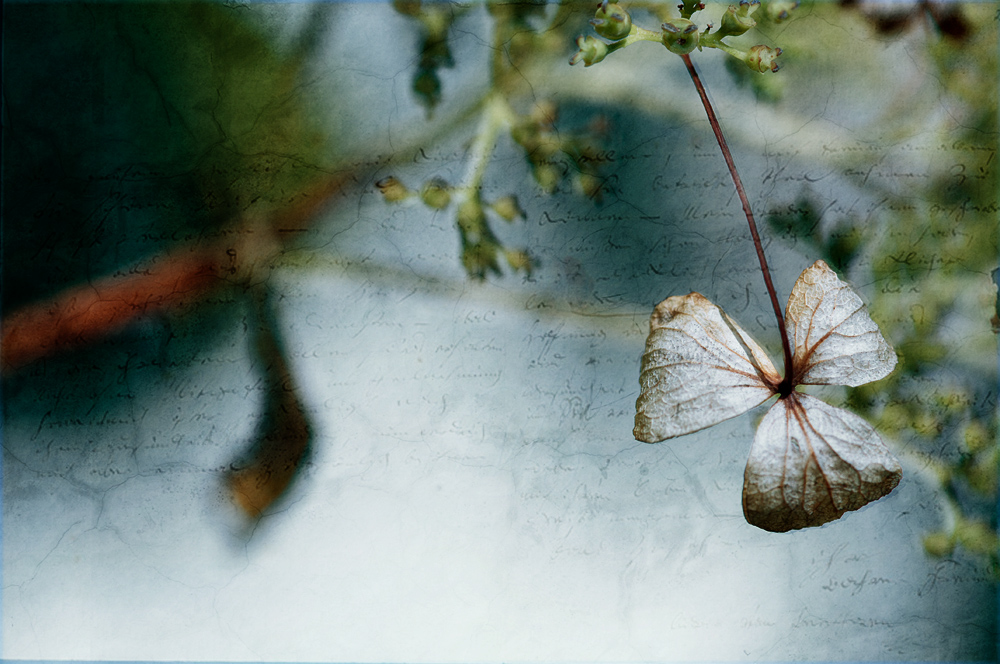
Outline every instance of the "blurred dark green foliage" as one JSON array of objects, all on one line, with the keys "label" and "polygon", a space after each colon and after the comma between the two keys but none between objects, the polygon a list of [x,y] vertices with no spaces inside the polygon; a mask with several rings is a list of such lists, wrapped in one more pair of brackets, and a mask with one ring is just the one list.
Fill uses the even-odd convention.
[{"label": "blurred dark green foliage", "polygon": [[[13,3],[4,6],[4,219],[3,304],[11,308],[85,279],[100,276],[176,243],[197,241],[225,230],[239,217],[287,205],[324,159],[329,139],[312,125],[296,95],[304,52],[282,53],[235,9],[212,3],[175,2],[167,3]],[[34,268],[44,262],[44,274]]]}]

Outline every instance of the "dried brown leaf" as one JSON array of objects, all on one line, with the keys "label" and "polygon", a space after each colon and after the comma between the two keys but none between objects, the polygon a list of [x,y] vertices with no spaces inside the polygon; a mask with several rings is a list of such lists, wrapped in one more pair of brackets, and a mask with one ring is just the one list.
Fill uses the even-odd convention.
[{"label": "dried brown leaf", "polygon": [[869,315],[866,307],[859,296],[828,267],[821,259],[804,271],[794,285],[785,310],[786,330],[794,347],[793,368],[793,381],[794,385],[813,384],[827,384],[857,386],[878,380],[890,374],[897,362],[895,353]]},{"label": "dried brown leaf", "polygon": [[756,433],[745,472],[743,498],[744,515],[749,523],[766,530],[778,532],[821,525],[886,495],[896,487],[901,477],[901,467],[871,426],[859,416],[806,395],[794,392],[771,407],[761,422]]}]

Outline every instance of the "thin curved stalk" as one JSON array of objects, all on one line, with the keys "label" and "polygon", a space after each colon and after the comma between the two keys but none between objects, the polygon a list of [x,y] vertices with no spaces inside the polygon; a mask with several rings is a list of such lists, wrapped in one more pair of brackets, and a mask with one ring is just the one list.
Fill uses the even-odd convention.
[{"label": "thin curved stalk", "polygon": [[735,165],[732,155],[722,132],[720,124],[698,74],[689,56],[681,55],[683,60],[697,90],[721,150],[740,199],[749,226],[763,277],[777,321],[782,343],[784,360],[784,376],[782,381],[776,388],[782,396],[786,396],[792,389],[792,354],[782,311],[770,273],[751,207]]}]

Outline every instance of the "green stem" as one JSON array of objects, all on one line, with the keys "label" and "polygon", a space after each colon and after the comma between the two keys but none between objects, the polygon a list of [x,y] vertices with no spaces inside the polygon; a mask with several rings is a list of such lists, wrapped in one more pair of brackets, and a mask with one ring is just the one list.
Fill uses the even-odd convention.
[{"label": "green stem", "polygon": [[478,192],[495,147],[501,128],[510,125],[514,120],[514,114],[507,102],[500,93],[494,92],[487,96],[481,112],[480,123],[469,159],[469,171],[462,186],[469,197],[479,198]]},{"label": "green stem", "polygon": [[699,47],[714,48],[721,50],[738,60],[746,62],[747,53],[736,48],[722,41],[723,40],[715,35],[718,33],[711,33],[702,36],[699,43]]},{"label": "green stem", "polygon": [[662,33],[658,32],[654,32],[635,25],[634,24],[631,31],[628,36],[618,41],[607,44],[608,48],[608,55],[616,51],[641,41],[649,41],[662,43]]}]

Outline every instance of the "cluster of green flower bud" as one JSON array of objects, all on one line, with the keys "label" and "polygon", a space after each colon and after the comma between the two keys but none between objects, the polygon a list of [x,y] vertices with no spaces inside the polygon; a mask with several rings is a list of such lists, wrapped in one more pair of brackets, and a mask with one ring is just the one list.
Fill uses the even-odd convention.
[{"label": "cluster of green flower bud", "polygon": [[631,16],[626,10],[616,3],[611,3],[607,0],[602,0],[590,22],[597,34],[611,42],[610,44],[595,37],[582,35],[577,38],[576,43],[578,50],[570,59],[570,64],[574,65],[581,62],[587,67],[602,61],[613,50],[627,44],[628,40],[639,32],[647,32],[633,25]]},{"label": "cluster of green flower bud", "polygon": [[[693,0],[686,0],[678,6],[682,17],[669,19],[662,23],[660,32],[654,32],[635,25],[629,13],[619,5],[602,0],[590,22],[598,35],[611,43],[593,36],[579,36],[576,41],[578,50],[570,59],[571,65],[581,62],[588,66],[601,62],[612,52],[638,41],[659,41],[672,53],[686,56],[696,49],[717,48],[742,61],[755,72],[778,71],[776,60],[782,49],[759,45],[743,51],[723,41],[726,37],[739,37],[758,25],[752,15],[760,6],[760,0],[740,0],[739,5],[730,5],[723,15],[718,28],[713,33],[711,24],[703,28],[690,19],[694,13],[705,8],[703,3]],[[769,3],[766,17],[773,21],[784,20],[798,4],[798,0],[784,0]]]},{"label": "cluster of green flower bud", "polygon": [[546,192],[554,191],[562,177],[564,169],[560,158],[563,151],[563,137],[555,131],[553,124],[557,114],[556,106],[550,102],[542,102],[528,115],[512,126],[511,137],[523,149],[531,167],[532,174],[538,185]]},{"label": "cluster of green flower bud", "polygon": [[950,533],[942,531],[928,534],[924,538],[924,547],[927,553],[936,557],[950,556],[958,544],[971,552],[987,556],[996,556],[1000,541],[996,532],[986,522],[959,516]]},{"label": "cluster of green flower bud", "polygon": [[449,32],[455,19],[455,12],[447,5],[435,3],[423,3],[419,0],[393,0],[393,7],[398,13],[418,20],[422,28],[421,43],[419,49],[419,63],[412,82],[412,89],[418,100],[426,109],[429,117],[440,102],[442,95],[442,86],[439,70],[453,67],[455,63],[450,48]]},{"label": "cluster of green flower bud", "polygon": [[513,195],[498,199],[488,206],[476,195],[471,195],[458,206],[456,219],[462,245],[461,260],[467,274],[477,279],[484,280],[489,272],[500,276],[500,255],[514,272],[522,270],[530,275],[533,265],[531,258],[526,251],[504,247],[493,233],[487,221],[485,210],[488,207],[508,222],[525,215]]},{"label": "cluster of green flower bud", "polygon": [[461,259],[466,272],[471,276],[478,279],[484,279],[488,271],[497,274],[501,273],[497,256],[502,247],[488,225],[482,202],[478,197],[469,197],[458,206],[456,220],[462,244]]},{"label": "cluster of green flower bud", "polygon": [[532,174],[539,187],[548,193],[554,192],[568,171],[566,156],[575,148],[573,137],[563,132],[556,132],[554,125],[557,115],[557,106],[550,101],[542,101],[535,106],[531,113],[521,118],[511,129],[511,137],[523,150],[531,168]]},{"label": "cluster of green flower bud", "polygon": [[556,106],[552,102],[543,101],[536,105],[534,110],[511,127],[511,137],[523,150],[531,168],[532,175],[541,189],[551,194],[564,182],[571,181],[575,188],[588,197],[599,197],[603,182],[598,174],[600,165],[608,159],[595,145],[595,139],[601,135],[607,127],[602,117],[597,117],[584,132],[555,131],[554,123],[557,113]]},{"label": "cluster of green flower bud", "polygon": [[418,191],[410,190],[397,177],[389,176],[378,181],[375,185],[386,201],[392,203],[417,199],[433,210],[444,210],[458,200],[455,210],[455,219],[462,245],[462,263],[469,275],[481,280],[489,273],[501,274],[499,258],[502,254],[511,269],[530,273],[532,266],[531,258],[525,251],[503,247],[490,228],[487,216],[488,210],[509,223],[526,217],[516,197],[512,195],[502,196],[489,203],[483,201],[478,191],[468,191],[468,188],[453,187],[440,178],[433,178],[425,182]]},{"label": "cluster of green flower bud", "polygon": [[[387,202],[395,203],[418,197],[425,205],[435,210],[444,210],[452,203],[454,198],[463,196],[461,188],[452,187],[443,179],[433,178],[425,182],[418,191],[411,190],[394,176],[387,176],[374,184]],[[498,198],[490,203],[485,203],[478,197],[467,197],[463,203],[459,205],[459,216],[466,218],[473,214],[473,210],[489,209],[502,219],[509,222],[524,218],[525,214],[514,195],[506,195]],[[468,206],[471,201],[475,206]],[[475,211],[475,216],[481,213]],[[463,223],[460,217],[459,224]]]},{"label": "cluster of green flower bud", "polygon": [[581,36],[576,39],[578,50],[569,61],[570,65],[574,65],[582,61],[586,68],[599,62],[603,61],[609,52],[608,44],[592,36]]},{"label": "cluster of green flower bud", "polygon": [[[607,120],[598,115],[584,131],[576,132],[555,129],[558,109],[554,102],[547,100],[538,101],[530,112],[520,116],[505,103],[494,101],[486,109],[496,115],[486,129],[509,126],[510,136],[523,150],[533,176],[540,188],[550,193],[567,184],[591,198],[599,198],[606,183],[599,175],[601,165],[614,159],[614,153],[600,150],[600,136],[607,132]],[[499,273],[502,261],[515,271],[531,272],[532,259],[525,251],[503,247],[489,226],[497,217],[509,223],[527,217],[514,195],[500,196],[491,201],[483,201],[482,173],[484,169],[477,167],[468,181],[454,187],[439,177],[431,178],[412,190],[392,175],[379,180],[374,184],[387,203],[419,202],[433,210],[440,211],[451,209],[461,238],[462,262],[471,277],[482,279],[491,273]],[[483,145],[496,143],[496,133],[486,133]],[[491,151],[474,149],[473,153],[489,155]]]}]

